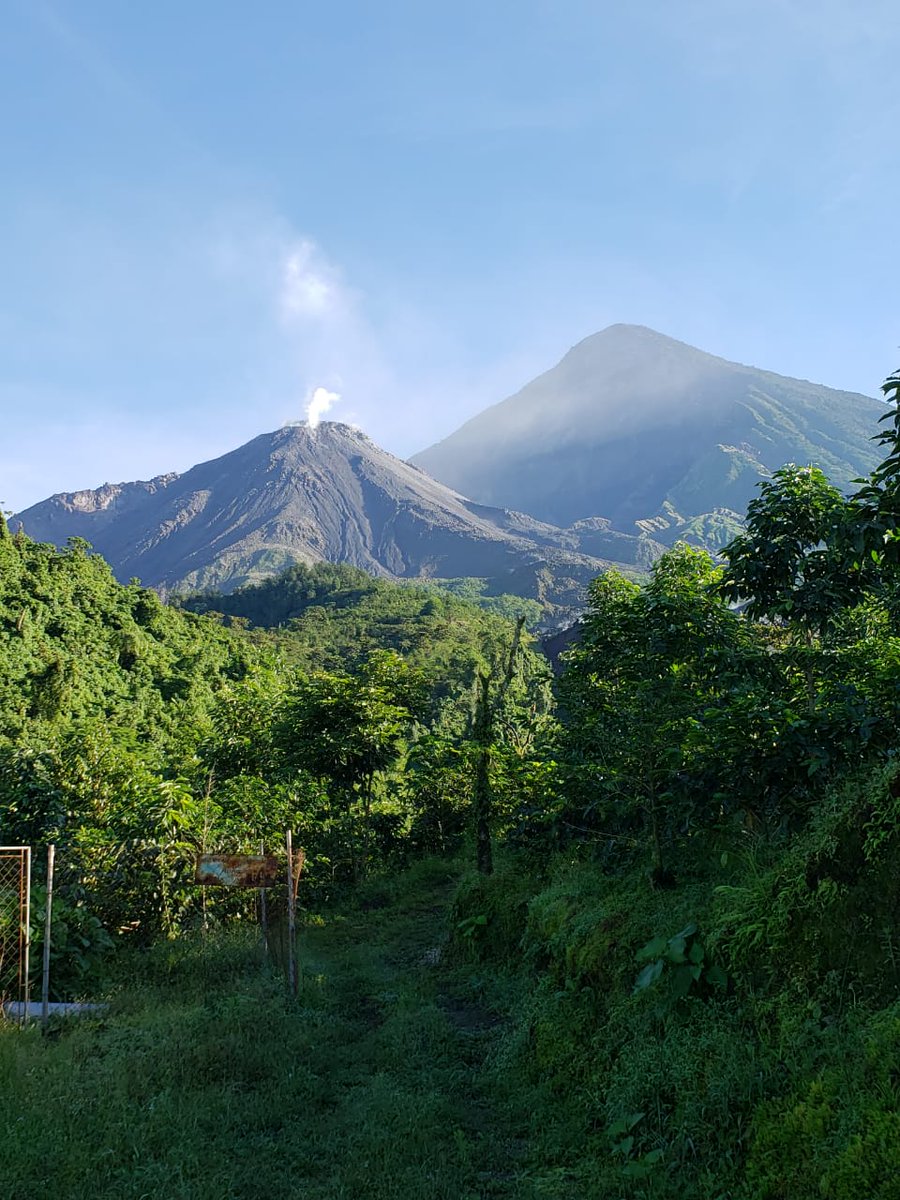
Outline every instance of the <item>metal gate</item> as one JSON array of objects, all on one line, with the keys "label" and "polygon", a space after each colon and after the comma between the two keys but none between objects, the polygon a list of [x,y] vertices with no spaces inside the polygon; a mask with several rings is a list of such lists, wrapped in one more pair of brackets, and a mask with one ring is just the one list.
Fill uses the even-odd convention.
[{"label": "metal gate", "polygon": [[31,847],[0,847],[0,1011],[5,1011],[7,1004],[15,1005],[14,1011],[23,1015],[27,1012],[29,995],[30,899]]}]

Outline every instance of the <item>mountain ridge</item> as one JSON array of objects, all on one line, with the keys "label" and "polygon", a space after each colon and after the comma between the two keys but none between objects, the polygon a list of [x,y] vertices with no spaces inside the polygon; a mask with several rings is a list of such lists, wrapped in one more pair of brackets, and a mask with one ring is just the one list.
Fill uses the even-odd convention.
[{"label": "mountain ridge", "polygon": [[[316,426],[293,425],[259,436],[230,452],[180,473],[53,496],[17,515],[28,536],[60,544],[72,536],[85,538],[109,561],[120,580],[135,576],[164,592],[217,587],[226,591],[295,563],[347,562],[377,575],[401,579],[472,576],[527,589],[545,592],[545,599],[568,603],[593,575],[610,564],[610,557],[581,552],[578,533],[559,529],[519,512],[475,503],[429,477],[422,469],[390,455],[359,430],[333,421]],[[635,560],[662,552],[649,538],[609,538]]]},{"label": "mountain ridge", "polygon": [[884,402],[729,362],[647,328],[619,324],[580,341],[553,367],[516,393],[472,418],[446,439],[406,463],[383,449],[361,430],[339,422],[289,424],[181,473],[57,494],[18,514],[28,535],[58,544],[81,536],[109,561],[120,580],[138,577],[161,592],[236,588],[298,563],[344,562],[395,580],[473,577],[485,580],[490,594],[508,592],[539,599],[557,614],[580,606],[587,581],[609,565],[640,572],[678,538],[715,550],[735,535],[757,484],[786,461],[818,462],[838,485],[865,474],[880,457],[871,442]]},{"label": "mountain ridge", "polygon": [[841,487],[868,471],[880,457],[870,441],[885,406],[879,400],[729,361],[642,326],[617,324],[581,340],[554,366],[513,394],[466,421],[454,433],[411,457],[412,461],[452,487],[486,503],[523,509],[542,520],[565,527],[600,513],[625,532],[633,532],[636,522],[656,518],[667,503],[687,520],[724,508],[739,516],[755,492],[755,484],[787,461],[816,462]]}]

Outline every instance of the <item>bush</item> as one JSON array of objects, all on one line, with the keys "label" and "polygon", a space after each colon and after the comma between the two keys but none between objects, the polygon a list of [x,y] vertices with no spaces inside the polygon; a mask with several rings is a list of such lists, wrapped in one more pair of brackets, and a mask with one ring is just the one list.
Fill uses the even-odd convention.
[{"label": "bush", "polygon": [[[97,995],[105,982],[108,960],[114,948],[114,941],[98,919],[83,905],[58,893],[53,897],[50,957],[50,998],[54,1001],[90,999]],[[32,891],[31,909],[32,931],[31,935],[32,995],[36,995],[40,985],[42,967],[46,906],[46,887],[34,887]]]},{"label": "bush", "polygon": [[855,1027],[849,1023],[832,1047],[837,1063],[819,1072],[812,1081],[798,1084],[787,1097],[764,1102],[755,1113],[752,1143],[747,1164],[747,1200],[805,1200],[813,1196],[828,1200],[895,1200],[900,1172],[900,1004],[896,1004]]}]

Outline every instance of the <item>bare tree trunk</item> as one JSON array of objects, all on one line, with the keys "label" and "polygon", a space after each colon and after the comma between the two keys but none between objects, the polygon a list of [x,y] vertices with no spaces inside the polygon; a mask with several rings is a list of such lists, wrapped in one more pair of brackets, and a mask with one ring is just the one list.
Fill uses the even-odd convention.
[{"label": "bare tree trunk", "polygon": [[817,695],[815,671],[812,659],[812,652],[814,645],[814,635],[808,628],[804,633],[807,653],[804,657],[804,672],[806,684],[807,702],[807,709],[810,716],[815,715],[817,704]]},{"label": "bare tree trunk", "polygon": [[489,703],[490,689],[490,676],[485,672],[479,672],[477,679],[478,690],[474,734],[478,748],[473,801],[475,821],[476,865],[481,874],[491,874],[493,869],[490,819],[491,795],[489,772],[490,744],[492,733],[492,722]]},{"label": "bare tree trunk", "polygon": [[370,771],[366,778],[364,796],[362,830],[362,877],[366,878],[370,853],[370,819],[374,773]]},{"label": "bare tree trunk", "polygon": [[658,810],[655,789],[651,786],[649,797],[649,808],[651,831],[654,875],[659,881],[665,877],[662,843]]}]

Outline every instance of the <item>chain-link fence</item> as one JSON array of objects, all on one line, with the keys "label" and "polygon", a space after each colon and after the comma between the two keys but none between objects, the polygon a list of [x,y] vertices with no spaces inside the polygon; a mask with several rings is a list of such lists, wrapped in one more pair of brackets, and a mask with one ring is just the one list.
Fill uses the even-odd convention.
[{"label": "chain-link fence", "polygon": [[8,1002],[21,1005],[24,1013],[28,1001],[31,855],[30,847],[0,847],[0,1012]]}]

